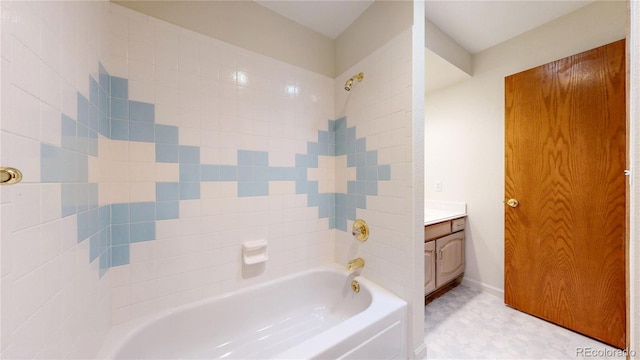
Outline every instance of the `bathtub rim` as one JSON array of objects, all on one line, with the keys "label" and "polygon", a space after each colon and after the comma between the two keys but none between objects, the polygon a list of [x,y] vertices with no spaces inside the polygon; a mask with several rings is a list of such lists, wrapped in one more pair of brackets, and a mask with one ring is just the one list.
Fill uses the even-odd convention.
[{"label": "bathtub rim", "polygon": [[[264,282],[250,285],[221,294],[191,302],[150,314],[112,326],[107,333],[96,355],[96,359],[114,359],[118,353],[131,337],[164,318],[178,313],[237,295],[246,293],[270,286],[274,284],[314,273],[329,272],[342,275],[347,281],[357,280],[364,289],[368,290],[371,296],[371,302],[367,308],[348,319],[361,318],[371,312],[381,310],[380,299],[385,304],[382,308],[394,312],[403,310],[406,324],[406,309],[408,305],[406,301],[356,272],[349,272],[337,264],[333,263],[318,266],[296,273],[280,276]],[[305,344],[316,337],[332,329],[329,329],[301,343]],[[289,354],[291,350],[302,348],[297,344],[295,347],[284,352]],[[360,324],[355,330],[365,327]],[[370,319],[365,319],[365,323],[371,323]]]}]

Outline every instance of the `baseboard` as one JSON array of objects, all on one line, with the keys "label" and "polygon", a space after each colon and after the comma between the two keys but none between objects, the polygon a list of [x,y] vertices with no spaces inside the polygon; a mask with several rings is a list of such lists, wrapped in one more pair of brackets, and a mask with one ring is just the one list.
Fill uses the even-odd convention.
[{"label": "baseboard", "polygon": [[414,351],[414,359],[426,359],[427,351],[426,345],[423,341]]},{"label": "baseboard", "polygon": [[461,284],[471,287],[495,296],[501,299],[504,299],[504,290],[490,285],[485,284],[475,280],[464,277],[461,282]]}]

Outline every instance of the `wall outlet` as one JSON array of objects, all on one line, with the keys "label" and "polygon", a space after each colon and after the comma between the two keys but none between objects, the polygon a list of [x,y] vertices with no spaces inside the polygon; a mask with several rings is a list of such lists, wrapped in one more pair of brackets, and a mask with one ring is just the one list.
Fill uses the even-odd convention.
[{"label": "wall outlet", "polygon": [[435,182],[435,191],[437,192],[441,192],[442,190],[442,180],[441,182],[440,180]]}]

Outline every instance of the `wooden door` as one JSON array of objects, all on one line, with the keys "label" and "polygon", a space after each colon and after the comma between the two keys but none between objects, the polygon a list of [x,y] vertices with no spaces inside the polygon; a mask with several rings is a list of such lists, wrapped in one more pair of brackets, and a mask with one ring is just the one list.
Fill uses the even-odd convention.
[{"label": "wooden door", "polygon": [[435,276],[436,270],[435,244],[435,241],[431,241],[426,243],[425,244],[424,252],[425,270],[424,274],[425,276],[425,281],[424,288],[425,296],[432,292],[436,289],[436,280]]},{"label": "wooden door", "polygon": [[[620,348],[625,348],[626,307],[625,210],[626,115],[625,100],[625,44],[623,40],[509,76],[505,80],[505,303],[510,306]],[[516,207],[506,205],[510,197],[519,201]]]},{"label": "wooden door", "polygon": [[464,232],[460,231],[436,240],[436,253],[437,257],[436,266],[436,287],[440,287],[460,276],[464,271]]}]

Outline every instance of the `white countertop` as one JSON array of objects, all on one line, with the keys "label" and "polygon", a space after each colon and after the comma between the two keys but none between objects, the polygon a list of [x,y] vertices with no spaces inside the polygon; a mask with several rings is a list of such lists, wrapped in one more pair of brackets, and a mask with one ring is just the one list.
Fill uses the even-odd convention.
[{"label": "white countertop", "polygon": [[426,200],[425,203],[424,218],[425,226],[466,216],[466,203],[460,202],[452,202],[442,201]]},{"label": "white countertop", "polygon": [[429,225],[441,222],[458,218],[466,216],[466,212],[464,212],[449,210],[425,209],[424,220],[424,226]]}]

